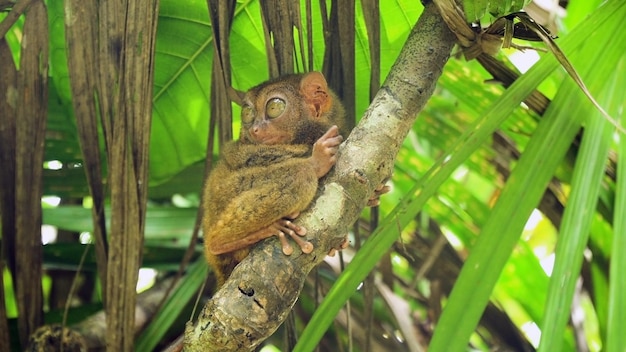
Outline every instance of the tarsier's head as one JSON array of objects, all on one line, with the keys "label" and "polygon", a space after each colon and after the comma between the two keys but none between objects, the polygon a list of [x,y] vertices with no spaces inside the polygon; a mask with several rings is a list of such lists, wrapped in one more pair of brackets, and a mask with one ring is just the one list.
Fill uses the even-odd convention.
[{"label": "tarsier's head", "polygon": [[323,75],[317,71],[308,73],[284,76],[264,83],[249,90],[243,100],[241,116],[242,126],[240,136],[240,140],[245,143],[273,145],[278,144],[313,144],[330,126],[344,121],[344,111],[339,100],[329,88]]}]

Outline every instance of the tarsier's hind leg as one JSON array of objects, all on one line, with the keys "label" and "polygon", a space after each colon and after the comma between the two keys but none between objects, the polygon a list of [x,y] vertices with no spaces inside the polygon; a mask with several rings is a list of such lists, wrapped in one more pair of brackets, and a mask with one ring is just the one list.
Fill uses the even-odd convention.
[{"label": "tarsier's hind leg", "polygon": [[[291,239],[295,241],[304,253],[311,253],[313,249],[313,245],[309,242],[301,238],[301,236],[305,236],[307,231],[304,227],[295,224],[292,221],[299,216],[299,211],[288,215],[276,221],[268,227],[250,235],[253,237],[265,238],[271,235],[277,235],[281,243],[283,253],[290,256],[293,252],[293,248],[287,239],[288,235]],[[267,235],[263,234],[270,233]]]},{"label": "tarsier's hind leg", "polygon": [[297,238],[297,242],[304,251],[311,245],[297,237],[306,234],[305,229],[292,223],[290,219],[294,218],[308,206],[315,194],[317,187],[317,181],[305,183],[309,186],[294,187],[294,182],[288,181],[298,174],[298,168],[286,166],[283,171],[291,173],[291,177],[285,177],[285,182],[264,184],[257,182],[253,188],[240,193],[233,198],[215,219],[214,223],[210,226],[207,238],[209,248],[214,254],[227,252],[248,246],[273,235],[279,236],[283,245],[283,250],[289,255],[290,247],[284,239],[284,235],[288,235],[293,238]]}]

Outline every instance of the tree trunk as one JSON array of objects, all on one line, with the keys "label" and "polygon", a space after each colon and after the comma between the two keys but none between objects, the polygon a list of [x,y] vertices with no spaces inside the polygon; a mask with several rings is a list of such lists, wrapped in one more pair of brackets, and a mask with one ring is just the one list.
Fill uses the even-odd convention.
[{"label": "tree trunk", "polygon": [[299,217],[298,222],[309,230],[307,238],[316,246],[311,254],[296,253],[290,256],[283,255],[276,239],[269,240],[256,247],[251,253],[233,272],[230,278],[205,306],[195,325],[186,327],[185,351],[237,351],[252,350],[275,331],[284,320],[298,297],[308,273],[323,260],[330,249],[338,246],[343,240],[348,229],[357,218],[375,188],[388,178],[392,172],[395,156],[417,115],[433,92],[437,81],[456,41],[433,4],[427,4],[389,75],[363,118],[340,149],[338,161],[334,169],[322,185],[322,191],[309,209]]}]

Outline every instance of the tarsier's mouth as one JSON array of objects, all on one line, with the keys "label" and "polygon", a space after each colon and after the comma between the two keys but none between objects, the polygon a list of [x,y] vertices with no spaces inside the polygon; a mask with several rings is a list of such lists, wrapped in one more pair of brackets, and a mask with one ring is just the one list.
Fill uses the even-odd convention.
[{"label": "tarsier's mouth", "polygon": [[250,138],[251,139],[253,143],[257,144],[270,145],[285,144],[286,143],[284,139],[279,136],[260,137],[252,135]]},{"label": "tarsier's mouth", "polygon": [[271,145],[280,144],[280,141],[276,138],[252,138],[254,143],[256,144]]}]

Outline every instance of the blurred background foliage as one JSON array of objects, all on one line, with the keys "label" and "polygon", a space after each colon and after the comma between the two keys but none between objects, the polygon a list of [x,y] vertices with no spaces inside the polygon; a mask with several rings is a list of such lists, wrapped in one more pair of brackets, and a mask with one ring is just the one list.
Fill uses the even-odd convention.
[{"label": "blurred background foliage", "polygon": [[[626,344],[622,319],[626,316],[624,290],[626,263],[615,260],[626,244],[624,172],[625,138],[598,113],[546,51],[504,49],[496,57],[523,73],[542,57],[543,70],[520,84],[538,89],[553,102],[543,116],[512,100],[502,100],[506,90],[476,61],[465,61],[459,51],[447,64],[435,94],[418,117],[396,160],[390,193],[381,198],[380,221],[394,224],[398,215],[408,211],[412,219],[404,226],[386,226],[375,236],[401,239],[371,256],[354,257],[356,250],[373,233],[368,210],[351,235],[354,246],[344,251],[342,259],[329,258],[312,277],[295,309],[296,327],[303,328],[344,267],[355,257],[355,265],[374,269],[365,273],[347,272],[365,283],[354,290],[341,280],[333,288],[351,299],[338,311],[319,309],[316,315],[327,315],[334,320],[328,330],[316,325],[318,338],[302,335],[301,351],[320,346],[320,350],[425,350],[430,344],[433,351],[446,349],[513,350],[547,350],[579,351],[622,350]],[[213,39],[205,0],[161,0],[158,26],[150,162],[150,183],[143,267],[140,291],[178,268],[193,231],[203,178],[208,136],[209,116]],[[100,297],[93,252],[79,265],[92,228],[89,197],[73,115],[65,49],[63,1],[47,1],[50,24],[50,79],[49,112],[45,151],[43,212],[46,322],[60,321],[69,281],[79,269],[82,287],[72,301],[68,323],[75,324],[99,308]],[[616,119],[623,115],[625,98],[625,35],[621,27],[626,10],[619,0],[609,2],[573,0],[559,3],[535,1],[528,10],[538,21],[552,30],[567,55],[601,105]],[[259,0],[240,1],[236,5],[230,36],[232,87],[242,91],[267,79],[269,72]],[[207,270],[198,254],[177,289],[138,340],[137,350],[150,350],[180,331]],[[380,73],[383,81],[423,7],[417,0],[380,1]],[[371,60],[361,3],[357,0],[355,34],[356,101],[354,115],[358,120],[369,104]],[[320,71],[323,65],[324,38],[318,1],[313,3],[313,66]],[[472,150],[435,189],[429,187],[430,176],[463,150]],[[9,319],[17,316],[10,275],[4,270],[4,291]],[[17,63],[19,55],[20,21],[5,35]],[[427,188],[433,193],[416,212],[407,208]],[[282,330],[264,348],[280,351]],[[238,107],[233,103],[233,130],[238,131]],[[488,12],[480,20],[485,26],[495,19]],[[542,43],[518,41],[523,45],[545,48]],[[509,105],[511,111],[500,116],[498,108]],[[472,260],[473,266],[460,271],[465,260]],[[494,131],[477,133],[491,123]],[[459,274],[459,285],[450,293]]]}]

